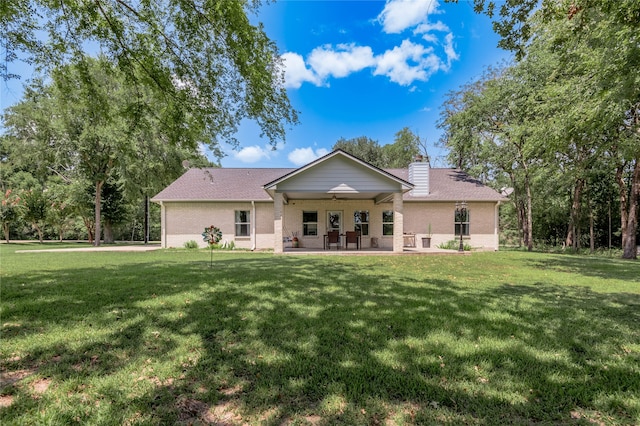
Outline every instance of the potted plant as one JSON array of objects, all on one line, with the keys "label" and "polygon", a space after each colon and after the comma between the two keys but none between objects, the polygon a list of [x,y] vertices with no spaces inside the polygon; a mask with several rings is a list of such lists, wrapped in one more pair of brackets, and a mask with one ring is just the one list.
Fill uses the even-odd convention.
[{"label": "potted plant", "polygon": [[431,230],[431,223],[429,223],[428,226],[428,228],[426,236],[422,238],[422,247],[425,248],[430,248],[431,242],[432,233]]},{"label": "potted plant", "polygon": [[299,240],[297,236],[298,234],[297,230],[296,232],[291,233],[293,234],[292,243],[292,248],[298,248],[299,246]]}]

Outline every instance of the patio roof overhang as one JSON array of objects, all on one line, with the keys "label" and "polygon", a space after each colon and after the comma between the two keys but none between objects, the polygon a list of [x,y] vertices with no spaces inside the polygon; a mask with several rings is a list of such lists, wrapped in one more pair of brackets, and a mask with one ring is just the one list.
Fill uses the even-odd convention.
[{"label": "patio roof overhang", "polygon": [[282,193],[284,201],[305,199],[310,200],[372,200],[376,203],[390,202],[394,193],[403,193],[409,191],[413,188],[413,184],[402,179],[357,158],[341,150],[337,150],[315,161],[262,186],[273,199],[276,193]]}]

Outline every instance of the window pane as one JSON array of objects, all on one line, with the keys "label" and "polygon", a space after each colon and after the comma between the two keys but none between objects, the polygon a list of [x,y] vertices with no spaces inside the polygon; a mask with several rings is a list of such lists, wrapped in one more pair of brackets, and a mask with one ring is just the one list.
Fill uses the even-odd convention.
[{"label": "window pane", "polygon": [[383,211],[382,221],[385,222],[393,222],[393,211]]},{"label": "window pane", "polygon": [[387,236],[392,235],[393,235],[393,224],[383,224],[383,235]]},{"label": "window pane", "polygon": [[369,234],[369,224],[357,224],[354,226],[354,230],[361,233],[359,234],[363,236],[368,236]]},{"label": "window pane", "polygon": [[303,235],[308,236],[317,236],[317,224],[303,224]]},{"label": "window pane", "polygon": [[367,211],[355,211],[354,214],[354,221],[356,224],[361,223],[368,223],[369,221],[369,212]]},{"label": "window pane", "polygon": [[249,230],[249,225],[247,224],[236,224],[236,236],[248,236],[250,235]]},{"label": "window pane", "polygon": [[314,222],[312,223],[317,223],[318,220],[317,215],[317,211],[304,211],[303,214],[303,220],[302,218],[303,223]]},{"label": "window pane", "polygon": [[249,222],[250,212],[248,211],[235,211],[235,222],[238,223],[245,223]]}]

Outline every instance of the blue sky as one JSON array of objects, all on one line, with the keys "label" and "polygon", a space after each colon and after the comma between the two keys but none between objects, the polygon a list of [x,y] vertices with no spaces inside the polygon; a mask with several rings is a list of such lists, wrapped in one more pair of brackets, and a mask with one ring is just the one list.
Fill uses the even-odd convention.
[{"label": "blue sky", "polygon": [[[443,159],[445,153],[436,147],[441,132],[435,127],[446,93],[480,75],[486,66],[495,64],[512,55],[497,48],[498,37],[493,32],[488,17],[473,13],[472,2],[462,0],[453,4],[438,0],[336,1],[305,1],[281,0],[275,3],[264,4],[251,20],[263,22],[267,35],[278,45],[286,70],[286,85],[292,106],[300,112],[300,124],[289,129],[285,143],[279,143],[275,152],[265,139],[260,139],[258,126],[250,122],[243,122],[238,135],[241,145],[238,151],[223,145],[227,156],[221,160],[222,167],[297,167],[329,152],[337,139],[364,136],[377,140],[382,145],[393,142],[395,133],[405,127],[427,140],[429,153],[435,166],[446,166]],[[10,71],[22,73],[22,81],[3,82],[0,93],[2,109],[20,100],[22,82],[29,78],[28,69],[16,64]]]},{"label": "blue sky", "polygon": [[228,156],[221,161],[224,167],[285,167],[300,166],[328,152],[338,139],[366,136],[382,144],[393,143],[395,133],[406,127],[427,140],[428,150],[437,166],[444,166],[444,152],[435,146],[441,133],[435,126],[446,94],[481,74],[486,66],[496,64],[512,55],[497,48],[498,36],[493,32],[488,17],[473,13],[472,2],[462,0],[455,4],[434,0],[390,0],[381,1],[280,1],[274,4],[263,5],[257,18],[263,22],[268,36],[277,43],[284,60],[288,92],[293,107],[300,111],[300,124],[289,131],[285,142],[272,151],[266,140],[260,140],[257,127],[248,123],[238,132],[243,145],[239,151],[227,150]]}]

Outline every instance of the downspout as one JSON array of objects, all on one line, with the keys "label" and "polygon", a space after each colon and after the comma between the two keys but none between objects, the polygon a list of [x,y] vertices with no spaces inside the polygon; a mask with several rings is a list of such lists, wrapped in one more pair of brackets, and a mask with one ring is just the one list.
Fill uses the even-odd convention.
[{"label": "downspout", "polygon": [[498,201],[496,204],[495,209],[495,222],[494,233],[495,237],[494,241],[495,247],[495,251],[499,251],[499,207],[502,201]]},{"label": "downspout", "polygon": [[251,251],[254,251],[256,248],[256,220],[257,222],[256,210],[255,201],[251,201],[252,209],[252,217],[254,218],[252,222],[252,233],[251,231],[252,239],[252,244]]},{"label": "downspout", "polygon": [[160,201],[161,213],[161,247],[163,248],[167,248],[166,233],[166,209],[163,203],[163,201]]}]

